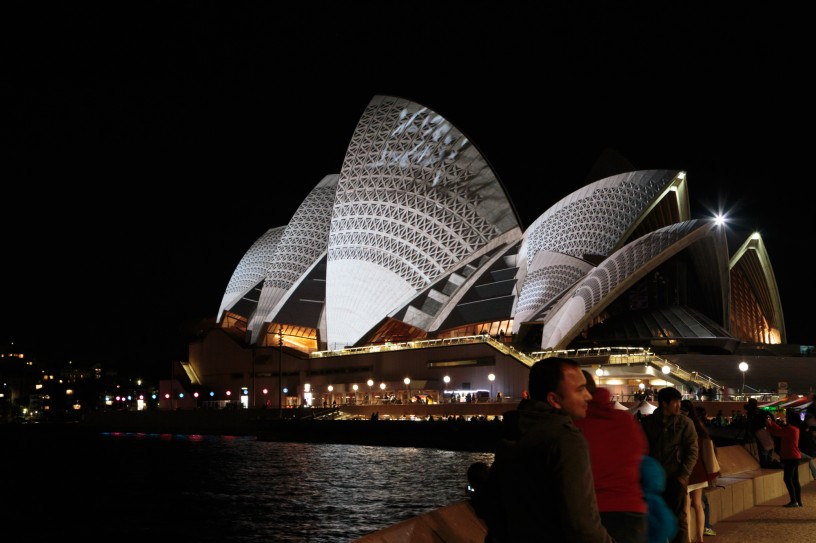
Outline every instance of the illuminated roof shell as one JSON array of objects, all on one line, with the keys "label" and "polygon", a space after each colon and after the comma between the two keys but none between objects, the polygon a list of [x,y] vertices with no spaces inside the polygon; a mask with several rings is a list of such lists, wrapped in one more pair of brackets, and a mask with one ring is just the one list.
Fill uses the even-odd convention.
[{"label": "illuminated roof shell", "polygon": [[592,183],[570,194],[549,208],[525,231],[521,254],[519,276],[520,292],[513,331],[517,332],[524,321],[555,301],[555,296],[579,279],[592,266],[583,260],[604,257],[622,246],[651,210],[668,193],[681,194],[674,201],[677,206],[676,215],[684,219],[688,218],[688,201],[685,191],[685,172],[666,170],[644,170],[615,175]]},{"label": "illuminated roof shell", "polygon": [[334,199],[338,178],[338,174],[331,174],[324,177],[301,204],[288,224],[268,267],[257,309],[249,322],[248,329],[251,333],[251,341],[255,343],[265,323],[274,321],[275,316],[307,272],[322,258],[326,251],[330,212]]},{"label": "illuminated roof shell", "polygon": [[770,259],[760,234],[755,233],[746,240],[730,259],[729,267],[731,271],[732,283],[743,283],[737,279],[744,277],[750,292],[750,300],[747,304],[733,293],[731,299],[732,321],[732,332],[745,341],[770,342],[772,338],[755,337],[757,326],[752,330],[738,330],[740,323],[748,317],[746,313],[759,313],[771,327],[779,332],[779,337],[774,342],[783,343],[787,342],[782,306],[777,284]]},{"label": "illuminated roof shell", "polygon": [[217,322],[221,322],[224,312],[231,309],[246,295],[263,281],[271,264],[279,242],[285,231],[285,227],[276,227],[269,230],[256,240],[246,252],[235,269],[229,281],[221,302],[217,316]]},{"label": "illuminated roof shell", "polygon": [[404,305],[419,292],[498,236],[519,226],[515,212],[503,188],[481,153],[465,136],[444,118],[428,108],[404,99],[377,95],[368,105],[353,134],[341,171],[331,221],[328,248],[326,294],[327,341],[330,348],[356,344],[384,316]]},{"label": "illuminated roof shell", "polygon": [[711,296],[718,298],[723,315],[721,321],[727,322],[727,307],[724,293],[728,293],[727,257],[727,244],[723,229],[716,226],[714,221],[693,220],[669,226],[646,235],[620,249],[604,261],[566,294],[544,322],[541,346],[543,350],[565,348],[593,318],[600,314],[604,308],[646,274],[673,256],[695,244],[706,244],[705,248],[698,248],[695,257],[697,272],[706,275]]}]

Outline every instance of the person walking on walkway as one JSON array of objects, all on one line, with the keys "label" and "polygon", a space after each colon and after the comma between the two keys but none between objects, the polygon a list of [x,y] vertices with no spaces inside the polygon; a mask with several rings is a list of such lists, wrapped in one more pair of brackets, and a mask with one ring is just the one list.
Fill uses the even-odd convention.
[{"label": "person walking on walkway", "polygon": [[686,502],[688,498],[687,488],[689,477],[698,457],[697,435],[691,419],[680,414],[681,392],[673,387],[665,387],[658,392],[658,407],[652,414],[645,417],[642,422],[649,446],[649,455],[657,459],[666,471],[666,488],[664,492],[664,499],[677,518],[678,530],[671,543],[688,543],[689,528]]},{"label": "person walking on walkway", "polygon": [[799,429],[796,425],[785,423],[781,424],[777,424],[769,414],[767,422],[767,426],[768,430],[772,435],[780,438],[780,456],[784,470],[783,477],[791,501],[783,507],[802,507],[801,488],[798,467],[801,457],[800,451],[798,446],[799,438]]},{"label": "person walking on walkway", "polygon": [[487,481],[484,519],[488,527],[487,542],[527,543],[557,541],[561,543],[615,543],[601,522],[594,487],[589,448],[581,432],[573,423],[573,419],[585,418],[591,394],[587,391],[586,380],[577,362],[567,358],[549,357],[536,362],[529,372],[529,399],[522,400],[516,410],[505,413],[504,422],[507,434],[497,447]]}]

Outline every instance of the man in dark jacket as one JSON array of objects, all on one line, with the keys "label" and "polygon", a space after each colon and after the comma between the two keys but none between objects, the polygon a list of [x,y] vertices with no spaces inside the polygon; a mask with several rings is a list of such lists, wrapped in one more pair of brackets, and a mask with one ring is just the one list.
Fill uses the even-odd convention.
[{"label": "man in dark jacket", "polygon": [[591,395],[587,390],[585,378],[578,364],[573,360],[554,357],[543,359],[532,366],[529,378],[529,399],[522,400],[517,409],[506,414],[504,423],[509,432],[496,452],[487,483],[488,501],[482,515],[489,527],[486,541],[506,543],[546,541],[564,543],[615,543],[601,523],[596,500],[588,446],[580,431],[572,422],[572,418],[584,418]]},{"label": "man in dark jacket", "polygon": [[698,457],[698,443],[697,434],[691,418],[680,414],[681,394],[676,388],[668,387],[660,390],[658,394],[658,407],[653,413],[642,420],[643,427],[649,444],[649,455],[658,460],[666,471],[666,485],[663,495],[666,502],[677,518],[678,528],[676,536],[672,539],[672,543],[685,543],[689,541],[686,503],[688,482],[689,477]]}]

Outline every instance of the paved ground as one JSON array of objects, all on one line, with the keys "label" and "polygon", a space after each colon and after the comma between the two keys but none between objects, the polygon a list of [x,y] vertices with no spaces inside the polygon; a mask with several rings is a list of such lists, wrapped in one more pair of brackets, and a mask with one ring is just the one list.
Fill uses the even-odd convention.
[{"label": "paved ground", "polygon": [[707,543],[804,543],[816,540],[816,480],[802,485],[803,508],[782,508],[789,500],[787,494],[720,521],[713,527],[718,535],[704,537]]}]

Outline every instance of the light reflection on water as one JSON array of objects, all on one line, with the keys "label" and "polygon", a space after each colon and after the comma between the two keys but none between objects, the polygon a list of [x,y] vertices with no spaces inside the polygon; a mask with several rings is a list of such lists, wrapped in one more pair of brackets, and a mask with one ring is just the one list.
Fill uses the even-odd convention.
[{"label": "light reflection on water", "polygon": [[[59,488],[72,499],[45,502],[64,523],[53,531],[53,537],[65,536],[68,527],[92,538],[125,536],[180,537],[187,541],[284,542],[338,543],[349,542],[400,521],[464,498],[467,467],[474,461],[492,462],[493,454],[413,448],[263,442],[250,438],[140,434],[110,434],[74,443],[66,455],[56,455],[47,443],[40,451],[52,450],[48,460],[62,471]],[[29,452],[29,461],[39,455]]]}]

